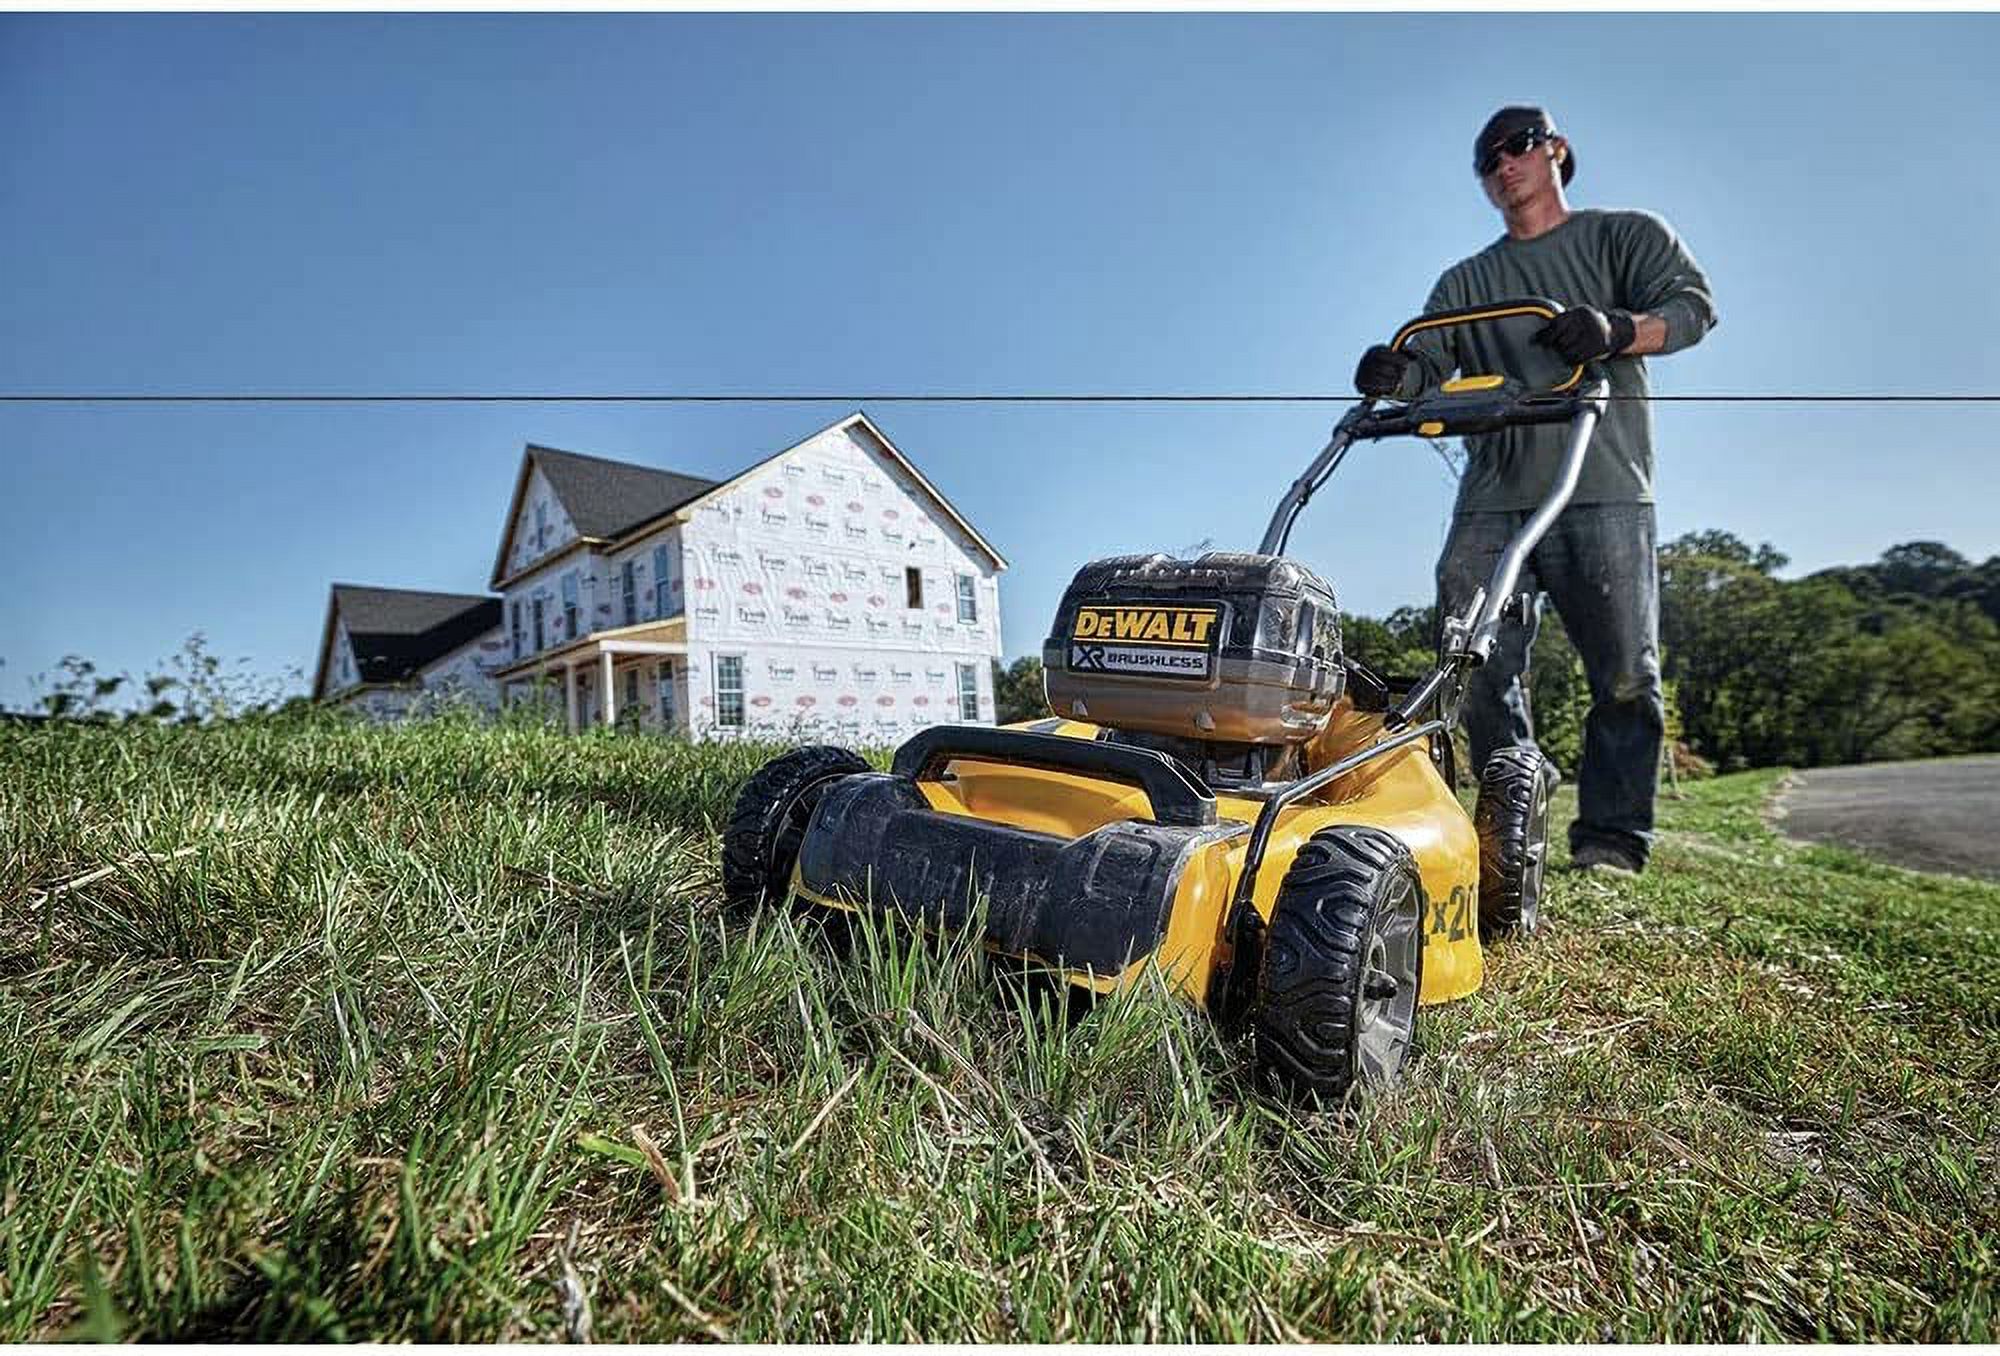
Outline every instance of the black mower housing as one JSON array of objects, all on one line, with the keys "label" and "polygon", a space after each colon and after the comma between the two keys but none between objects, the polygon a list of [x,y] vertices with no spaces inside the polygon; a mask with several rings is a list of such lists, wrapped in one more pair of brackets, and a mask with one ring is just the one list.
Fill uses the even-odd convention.
[{"label": "black mower housing", "polygon": [[[1217,820],[1214,799],[1185,768],[1166,754],[1111,743],[978,727],[935,727],[901,746],[892,774],[853,774],[829,785],[816,807],[799,855],[799,884],[822,899],[900,914],[929,928],[959,929],[972,922],[976,902],[985,900],[987,940],[1000,950],[1110,977],[1156,951],[1165,932],[1184,869],[1200,847],[1247,831],[1244,824]],[[1112,822],[1074,839],[932,809],[918,782],[946,775],[951,758],[961,755],[1130,783],[1145,789],[1155,817]]]}]

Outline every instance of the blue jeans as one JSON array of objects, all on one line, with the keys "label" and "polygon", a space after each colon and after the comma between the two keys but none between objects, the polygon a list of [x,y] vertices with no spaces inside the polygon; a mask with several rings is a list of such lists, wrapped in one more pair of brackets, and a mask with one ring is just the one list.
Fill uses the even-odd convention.
[{"label": "blue jeans", "polygon": [[[1523,681],[1539,621],[1541,592],[1553,603],[1584,665],[1592,701],[1587,719],[1581,766],[1576,772],[1580,815],[1569,831],[1571,850],[1590,842],[1611,847],[1643,864],[1651,847],[1664,718],[1658,643],[1658,583],[1654,510],[1650,504],[1608,503],[1569,506],[1525,562],[1517,589],[1538,595],[1527,622],[1504,621],[1491,660],[1469,676],[1462,709],[1476,771],[1501,747],[1535,744],[1531,713]],[[1506,544],[1529,512],[1472,512],[1455,518],[1436,571],[1440,610],[1458,614],[1487,579]]]}]

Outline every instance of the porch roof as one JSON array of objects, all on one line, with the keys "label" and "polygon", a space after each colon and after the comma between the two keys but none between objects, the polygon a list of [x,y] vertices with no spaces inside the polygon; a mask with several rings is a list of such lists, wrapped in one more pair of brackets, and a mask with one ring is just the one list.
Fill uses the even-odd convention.
[{"label": "porch roof", "polygon": [[502,682],[595,663],[606,653],[615,658],[686,654],[688,650],[685,618],[675,618],[596,632],[563,645],[529,657],[498,671],[494,676]]}]

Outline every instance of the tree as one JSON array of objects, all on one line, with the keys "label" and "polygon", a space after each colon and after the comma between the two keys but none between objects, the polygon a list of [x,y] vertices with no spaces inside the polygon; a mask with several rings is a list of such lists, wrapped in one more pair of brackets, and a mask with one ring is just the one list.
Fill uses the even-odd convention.
[{"label": "tree", "polygon": [[1969,567],[1946,585],[1941,596],[1952,600],[1970,603],[1978,607],[1988,619],[2000,624],[2000,556],[1994,556],[1975,567]]},{"label": "tree", "polygon": [[1004,668],[997,659],[992,664],[997,721],[1002,725],[1044,718],[1053,714],[1047,702],[1042,661],[1039,656],[1023,656]]},{"label": "tree", "polygon": [[1406,677],[1424,673],[1435,663],[1435,608],[1404,607],[1396,610],[1383,621],[1348,613],[1342,617],[1342,650],[1347,657],[1360,661],[1379,674]]},{"label": "tree", "polygon": [[[1777,577],[1789,559],[1767,543],[1753,547],[1727,531],[1701,531],[1679,537],[1660,550],[1662,672],[1669,709],[1669,738],[1683,737],[1691,753],[1727,769],[1777,765],[1804,766],[2000,749],[2000,557],[1976,567],[1941,542],[1910,542],[1892,548],[1873,564],[1835,568],[1793,581]],[[1556,613],[1545,611],[1527,678],[1538,741],[1561,766],[1573,769],[1581,753],[1589,696],[1580,663]],[[1345,621],[1349,653],[1389,672],[1413,672],[1428,664],[1429,610],[1408,607],[1382,621],[1352,616]]]},{"label": "tree", "polygon": [[1744,566],[1764,575],[1773,575],[1789,563],[1789,558],[1766,542],[1753,548],[1728,531],[1710,529],[1686,533],[1659,549],[1663,558],[1669,554],[1683,558],[1704,558]]},{"label": "tree", "polygon": [[1582,662],[1559,616],[1551,607],[1543,609],[1526,676],[1529,706],[1537,744],[1565,775],[1573,778],[1581,760],[1591,696]]},{"label": "tree", "polygon": [[1892,594],[1907,593],[1928,597],[1938,596],[1953,579],[1970,568],[1970,561],[1943,543],[1934,541],[1917,541],[1893,546],[1885,551],[1873,570],[1885,589]]}]

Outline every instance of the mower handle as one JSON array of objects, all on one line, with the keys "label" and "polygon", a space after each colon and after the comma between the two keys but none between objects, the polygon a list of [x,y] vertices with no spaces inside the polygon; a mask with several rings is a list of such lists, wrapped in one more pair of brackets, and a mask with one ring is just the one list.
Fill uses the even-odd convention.
[{"label": "mower handle", "polygon": [[1366,415],[1355,424],[1353,436],[1357,440],[1402,436],[1453,437],[1494,432],[1507,428],[1572,422],[1586,398],[1587,392],[1531,392],[1512,381],[1502,381],[1492,387],[1468,391],[1445,391],[1393,409]]},{"label": "mower handle", "polygon": [[[1602,380],[1602,373],[1577,364],[1561,380],[1534,387],[1522,376],[1475,375],[1446,382],[1440,391],[1376,414],[1376,398],[1367,397],[1351,408],[1336,425],[1328,443],[1280,501],[1257,551],[1262,555],[1283,555],[1292,525],[1303,506],[1333,472],[1352,442],[1396,436],[1444,437],[1492,432],[1510,427],[1573,422],[1588,399],[1582,392]],[[1415,338],[1427,332],[1513,322],[1551,322],[1564,312],[1561,303],[1542,297],[1525,296],[1426,314],[1403,325],[1388,347],[1405,354]]]},{"label": "mower handle", "polygon": [[[1281,499],[1258,547],[1258,554],[1283,555],[1296,517],[1310,498],[1329,478],[1354,442],[1402,436],[1439,437],[1491,432],[1504,428],[1569,423],[1574,431],[1587,418],[1581,445],[1585,446],[1604,407],[1606,383],[1596,376],[1585,389],[1562,392],[1530,391],[1510,380],[1473,391],[1447,391],[1378,412],[1375,398],[1365,398],[1349,409],[1336,425],[1327,444]],[[1564,503],[1574,487],[1573,480],[1563,491]]]},{"label": "mower handle", "polygon": [[1447,693],[1445,720],[1453,723],[1462,687],[1452,686],[1461,668],[1484,665],[1497,643],[1499,629],[1510,608],[1526,604],[1513,593],[1528,557],[1567,505],[1577,483],[1595,428],[1608,403],[1608,382],[1598,376],[1586,390],[1567,398],[1574,408],[1563,460],[1542,502],[1504,547],[1485,586],[1474,594],[1462,615],[1445,617],[1441,628],[1439,661],[1385,717],[1384,727],[1393,732],[1408,726],[1440,693]]},{"label": "mower handle", "polygon": [[[1533,515],[1524,523],[1502,552],[1482,596],[1476,596],[1466,618],[1446,619],[1446,656],[1460,655],[1474,665],[1483,664],[1494,649],[1501,620],[1513,599],[1513,591],[1526,559],[1563,511],[1575,489],[1592,436],[1608,402],[1608,383],[1600,377],[1585,391],[1568,399],[1573,409],[1568,442],[1556,478]],[[1463,624],[1463,631],[1455,635],[1453,628]]]}]

